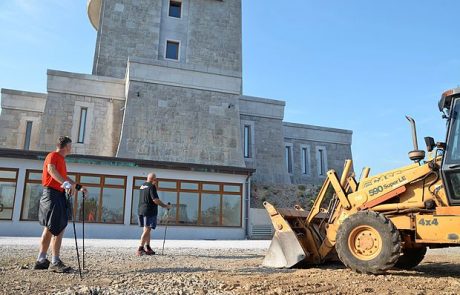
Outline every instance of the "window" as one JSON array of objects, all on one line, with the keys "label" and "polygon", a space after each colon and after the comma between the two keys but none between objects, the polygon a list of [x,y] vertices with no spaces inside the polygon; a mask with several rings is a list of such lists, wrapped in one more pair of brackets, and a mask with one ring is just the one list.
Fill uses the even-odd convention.
[{"label": "window", "polygon": [[[84,185],[89,190],[84,202],[85,209],[83,213],[83,199],[79,193],[79,198],[73,198],[73,209],[76,222],[80,221],[84,218],[85,222],[122,224],[124,220],[126,177],[122,176],[94,175],[73,173],[68,173],[68,177],[75,181]],[[38,220],[38,212],[39,200],[42,194],[43,188],[41,184],[41,179],[42,171],[28,170],[26,174],[26,179],[25,190],[22,208],[21,220]]]},{"label": "window", "polygon": [[251,137],[251,126],[249,125],[244,125],[244,141],[243,139],[244,145],[244,157],[247,158],[251,158],[251,144],[252,146]]},{"label": "window", "polygon": [[11,220],[13,214],[15,195],[16,191],[17,179],[18,170],[14,169],[0,168],[0,220]]},{"label": "window", "polygon": [[41,183],[42,171],[36,170],[27,170],[26,175],[24,191],[22,206],[21,220],[32,220],[37,222],[38,218],[39,200],[43,192],[43,188]]},{"label": "window", "polygon": [[179,42],[173,41],[169,41],[168,39],[166,46],[166,59],[178,60],[179,58]]},{"label": "window", "polygon": [[304,146],[302,147],[301,148],[301,164],[302,174],[306,175],[310,173],[309,171],[310,169],[310,164],[309,148],[305,146]]},{"label": "window", "polygon": [[325,176],[328,169],[327,166],[327,152],[325,147],[317,147],[317,156],[318,174],[320,176]]},{"label": "window", "polygon": [[87,108],[81,108],[80,117],[79,127],[78,138],[78,143],[84,143],[85,135],[86,124],[87,114]]},{"label": "window", "polygon": [[85,186],[88,190],[88,194],[84,202],[85,209],[83,213],[83,207],[82,198],[74,199],[74,211],[76,215],[76,220],[79,221],[84,218],[85,222],[120,224],[124,223],[125,194],[126,190],[126,177],[122,176],[100,175],[76,174],[77,182]]},{"label": "window", "polygon": [[181,17],[181,13],[182,3],[179,1],[170,1],[169,10],[169,16],[172,17],[179,18]]},{"label": "window", "polygon": [[[158,218],[159,223],[164,224],[167,220],[168,224],[185,225],[222,226],[241,227],[242,222],[241,218],[242,206],[242,185],[210,182],[158,179],[158,194],[161,200],[165,203],[171,203],[172,207],[168,214],[165,209],[159,207]],[[131,223],[136,225],[140,193],[139,188],[146,179],[137,176],[134,180],[133,193],[133,203],[131,215]]]},{"label": "window", "polygon": [[30,146],[31,135],[32,129],[32,121],[27,121],[26,124],[26,129],[24,145],[24,150],[29,150]]},{"label": "window", "polygon": [[292,145],[286,145],[285,148],[285,159],[287,167],[287,169],[288,173],[292,173]]}]

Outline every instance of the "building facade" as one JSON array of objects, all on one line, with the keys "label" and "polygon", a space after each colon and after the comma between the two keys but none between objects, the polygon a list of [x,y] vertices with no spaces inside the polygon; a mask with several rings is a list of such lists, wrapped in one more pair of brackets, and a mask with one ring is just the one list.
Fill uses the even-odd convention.
[{"label": "building facade", "polygon": [[[242,93],[242,26],[241,1],[199,0],[88,0],[88,18],[97,32],[92,75],[48,70],[47,93],[35,93],[6,89],[1,89],[0,148],[39,151],[53,151],[56,138],[63,134],[72,136],[75,155],[149,161],[153,170],[158,163],[174,163],[173,167],[193,167],[197,165],[219,167],[233,175],[236,171],[250,177],[254,185],[300,184],[305,183],[318,184],[322,182],[328,169],[341,170],[345,159],[351,158],[351,131],[347,130],[283,122],[285,101],[246,96]],[[196,180],[200,185],[214,177],[212,172],[203,173]],[[27,174],[30,169],[0,164],[0,168],[17,169],[18,175]],[[249,189],[246,197],[243,188],[247,182],[246,178],[235,183],[242,186],[241,199],[249,198]],[[199,192],[197,212],[202,211],[203,195]],[[178,196],[175,205],[179,213],[184,201]],[[223,193],[219,195],[219,209],[222,213]],[[242,222],[241,228],[249,227],[247,223]],[[181,178],[174,178],[178,186]],[[105,196],[102,189],[97,196]]]}]

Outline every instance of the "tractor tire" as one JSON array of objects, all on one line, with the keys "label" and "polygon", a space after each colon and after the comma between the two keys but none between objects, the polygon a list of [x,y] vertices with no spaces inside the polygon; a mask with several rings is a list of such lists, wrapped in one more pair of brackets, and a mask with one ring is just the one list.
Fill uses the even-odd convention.
[{"label": "tractor tire", "polygon": [[394,266],[400,256],[401,250],[401,238],[399,232],[391,221],[383,215],[372,211],[362,211],[352,215],[343,222],[338,229],[335,248],[340,259],[347,267],[359,273],[372,274],[382,274]]},{"label": "tractor tire", "polygon": [[408,270],[413,268],[420,264],[420,263],[424,258],[425,255],[427,251],[427,246],[422,246],[424,247],[416,248],[408,248],[402,249],[402,253],[398,260],[397,261],[394,267],[396,268]]}]

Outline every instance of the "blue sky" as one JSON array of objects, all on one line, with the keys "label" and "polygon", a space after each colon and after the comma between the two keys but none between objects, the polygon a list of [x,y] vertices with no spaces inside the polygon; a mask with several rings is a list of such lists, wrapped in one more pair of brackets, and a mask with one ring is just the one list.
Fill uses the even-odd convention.
[{"label": "blue sky", "polygon": [[[423,136],[431,135],[438,141],[444,141],[445,124],[436,106],[442,92],[460,84],[460,49],[459,27],[454,14],[460,10],[460,1],[452,0],[432,1],[424,0],[386,1],[344,0],[293,0],[288,2],[276,0],[243,0],[243,59],[244,94],[286,100],[285,121],[353,130],[353,157],[358,175],[363,166],[370,166],[373,174],[408,164],[407,152],[412,149],[409,124],[403,115],[410,115],[416,118],[419,136],[419,145],[423,147]],[[86,0],[9,0],[0,2],[0,57],[0,87],[39,92],[46,92],[46,68],[91,74],[96,34],[86,16]]]}]

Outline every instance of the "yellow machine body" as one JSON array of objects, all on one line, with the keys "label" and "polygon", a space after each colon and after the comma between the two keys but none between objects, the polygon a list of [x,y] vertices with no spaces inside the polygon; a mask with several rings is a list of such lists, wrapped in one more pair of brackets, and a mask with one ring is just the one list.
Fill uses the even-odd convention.
[{"label": "yellow machine body", "polygon": [[366,167],[358,181],[352,172],[352,160],[346,160],[340,179],[334,170],[330,170],[314,203],[308,212],[297,206],[292,209],[279,209],[266,202],[264,204],[275,230],[273,239],[262,265],[272,267],[287,268],[302,264],[318,264],[330,260],[339,259],[348,267],[359,272],[376,274],[384,272],[392,267],[410,269],[421,262],[428,248],[460,246],[460,115],[460,87],[443,93],[438,105],[440,110],[447,121],[447,131],[446,142],[435,143],[433,138],[426,136],[425,141],[430,156],[425,160],[425,152],[418,149],[415,121],[411,118],[406,116],[412,127],[413,151],[409,152],[409,158],[415,163],[376,175],[369,176],[370,169]]},{"label": "yellow machine body", "polygon": [[[450,207],[448,203],[441,179],[436,171],[442,158],[438,157],[423,164],[414,164],[370,177],[363,175],[359,182],[350,174],[351,160],[346,161],[341,180],[333,170],[328,171],[326,179],[310,211],[305,211],[299,207],[292,209],[277,209],[267,202],[264,205],[272,221],[275,231],[274,238],[262,265],[272,267],[292,267],[298,264],[318,264],[331,259],[337,259],[334,249],[338,229],[344,220],[360,211],[369,210],[384,214],[395,226],[401,233],[405,247],[415,247],[419,244],[425,244],[435,247],[439,247],[460,245],[460,206]],[[428,204],[433,209],[426,209]]]}]

